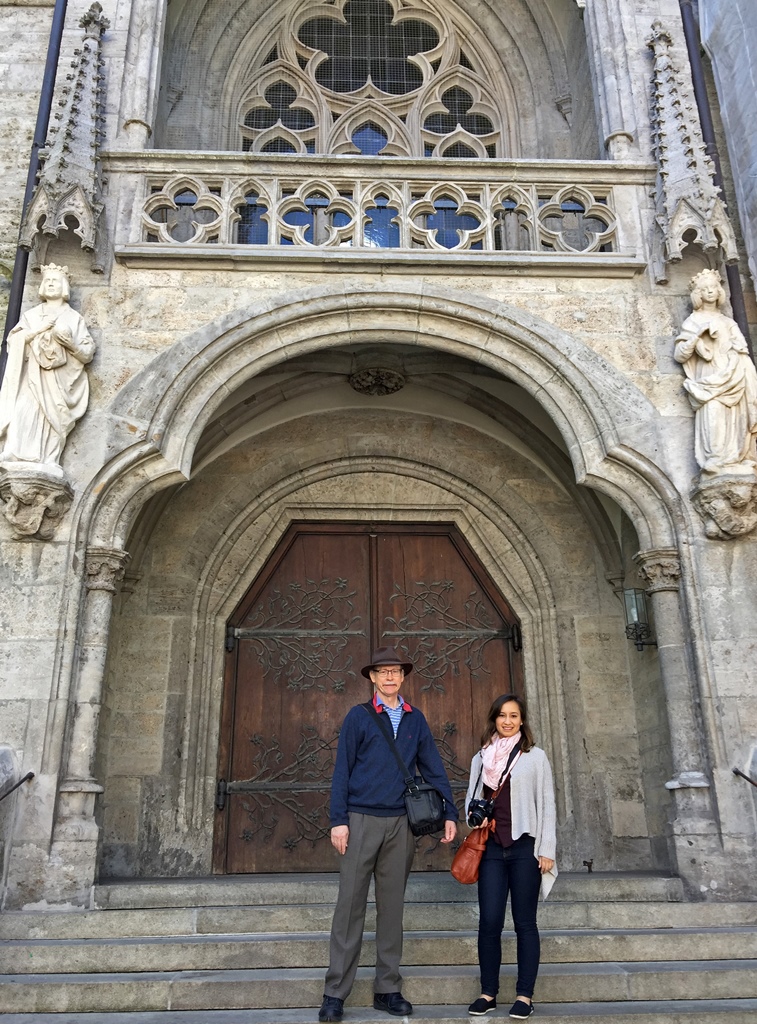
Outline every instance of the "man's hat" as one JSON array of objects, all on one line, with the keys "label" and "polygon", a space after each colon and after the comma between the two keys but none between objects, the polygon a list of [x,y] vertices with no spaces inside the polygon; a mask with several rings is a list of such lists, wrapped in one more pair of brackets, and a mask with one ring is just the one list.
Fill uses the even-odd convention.
[{"label": "man's hat", "polygon": [[362,667],[361,673],[364,677],[370,679],[370,671],[379,666],[390,666],[392,665],[401,667],[407,676],[413,669],[413,664],[408,662],[402,662],[395,649],[391,647],[379,647],[373,653],[371,663],[363,668]]}]

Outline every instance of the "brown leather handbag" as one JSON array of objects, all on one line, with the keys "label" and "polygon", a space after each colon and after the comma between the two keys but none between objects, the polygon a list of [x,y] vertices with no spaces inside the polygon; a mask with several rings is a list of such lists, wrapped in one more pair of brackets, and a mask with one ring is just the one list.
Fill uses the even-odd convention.
[{"label": "brown leather handbag", "polygon": [[474,884],[478,879],[480,862],[491,830],[491,823],[485,826],[473,829],[458,849],[453,859],[450,870],[454,878],[462,884]]},{"label": "brown leather handbag", "polygon": [[[486,826],[474,828],[458,849],[453,859],[450,870],[454,878],[462,884],[472,884],[478,881],[479,867],[489,836],[495,827],[495,823],[492,819]],[[521,754],[519,745],[512,751],[507,765],[500,779],[499,786],[489,799],[493,802],[499,794],[506,780],[511,773]]]}]

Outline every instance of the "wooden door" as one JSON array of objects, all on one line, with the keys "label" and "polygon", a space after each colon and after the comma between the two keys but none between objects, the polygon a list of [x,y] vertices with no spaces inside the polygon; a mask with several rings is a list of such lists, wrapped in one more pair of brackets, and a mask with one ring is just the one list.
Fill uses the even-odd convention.
[{"label": "wooden door", "polygon": [[[329,790],[340,725],[349,708],[370,698],[373,687],[359,673],[374,646],[394,645],[415,667],[403,686],[403,696],[426,714],[460,806],[464,797],[469,765],[493,697],[523,687],[518,620],[453,526],[299,524],[292,526],[229,622],[213,868],[221,873],[334,871],[337,861],[329,841]],[[447,869],[450,854],[433,838],[418,839],[415,869]]]}]

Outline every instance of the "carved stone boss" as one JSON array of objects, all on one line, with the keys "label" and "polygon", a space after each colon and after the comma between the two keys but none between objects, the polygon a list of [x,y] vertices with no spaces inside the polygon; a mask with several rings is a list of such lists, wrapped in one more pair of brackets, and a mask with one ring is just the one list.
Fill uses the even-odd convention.
[{"label": "carved stone boss", "polygon": [[94,358],[95,346],[83,318],[69,303],[70,288],[67,267],[50,264],[43,267],[39,293],[42,303],[23,314],[19,322],[8,335],[8,362],[0,393],[0,498],[5,504],[4,513],[17,539],[32,538],[49,539],[71,503],[73,491],[59,462],[68,436],[88,406],[89,388],[85,366]]},{"label": "carved stone boss", "polygon": [[757,525],[757,453],[754,446],[757,433],[757,371],[749,355],[746,342],[736,322],[721,311],[726,296],[719,274],[713,270],[703,270],[691,280],[691,295],[694,311],[684,322],[676,341],[674,356],[683,366],[686,376],[684,386],[695,414],[695,455],[700,471],[691,496],[694,505],[704,521],[706,536],[715,539],[731,539],[751,532]]}]

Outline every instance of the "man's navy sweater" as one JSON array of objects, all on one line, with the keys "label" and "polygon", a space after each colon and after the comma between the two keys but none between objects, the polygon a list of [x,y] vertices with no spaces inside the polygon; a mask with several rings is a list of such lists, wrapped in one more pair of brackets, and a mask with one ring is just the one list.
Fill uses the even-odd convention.
[{"label": "man's navy sweater", "polygon": [[[359,704],[349,711],[341,729],[331,790],[330,819],[332,827],[349,824],[348,813],[353,812],[382,817],[396,816],[406,813],[403,795],[405,787],[401,771],[380,730],[386,729],[387,735],[391,734],[391,722],[378,722],[374,714]],[[435,786],[443,795],[447,804],[446,819],[457,820],[458,814],[443,765],[425,717],[416,707],[403,714],[395,741],[398,752],[413,776],[420,773],[425,781]]]}]

